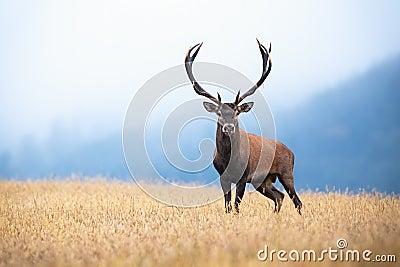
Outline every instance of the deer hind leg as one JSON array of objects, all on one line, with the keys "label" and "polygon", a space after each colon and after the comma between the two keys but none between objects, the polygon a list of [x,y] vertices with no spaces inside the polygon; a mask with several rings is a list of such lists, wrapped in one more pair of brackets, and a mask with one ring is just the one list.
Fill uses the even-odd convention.
[{"label": "deer hind leg", "polygon": [[271,188],[273,192],[274,192],[277,197],[277,199],[276,197],[278,203],[276,204],[278,204],[277,211],[278,212],[280,211],[283,201],[285,195],[283,194],[285,193],[283,193],[273,186],[271,187],[273,188]]},{"label": "deer hind leg", "polygon": [[286,173],[281,175],[278,175],[278,178],[280,182],[284,187],[289,196],[292,200],[299,214],[301,215],[302,202],[300,200],[295,190],[294,185],[294,180],[293,175],[290,171],[290,173]]},{"label": "deer hind leg", "polygon": [[272,185],[273,180],[276,179],[274,176],[272,180],[269,174],[264,182],[256,189],[258,192],[274,201],[275,205],[275,209],[274,211],[279,213],[279,212],[281,208],[284,196],[284,194],[277,189]]}]

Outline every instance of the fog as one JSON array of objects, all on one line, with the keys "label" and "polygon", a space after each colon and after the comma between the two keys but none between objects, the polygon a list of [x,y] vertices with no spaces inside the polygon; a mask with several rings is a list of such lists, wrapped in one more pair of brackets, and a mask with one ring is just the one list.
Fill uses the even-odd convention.
[{"label": "fog", "polygon": [[[32,147],[38,157],[43,157],[49,166],[54,155],[63,155],[74,150],[121,134],[125,112],[136,91],[156,74],[166,69],[183,63],[184,56],[188,48],[199,42],[205,42],[196,61],[213,62],[228,66],[244,74],[252,81],[257,81],[261,72],[261,60],[255,38],[266,44],[272,43],[273,70],[265,85],[260,89],[271,105],[273,113],[279,114],[296,111],[317,95],[336,88],[341,84],[400,54],[400,30],[398,23],[399,1],[278,1],[67,1],[2,1],[0,5],[0,108],[0,153],[9,163],[27,152],[27,147]],[[54,143],[58,147],[59,140],[68,140],[68,145],[54,150]],[[53,168],[42,166],[50,174]],[[41,169],[39,162],[33,167]],[[3,165],[3,174],[7,165]],[[66,156],[65,161],[72,160]]]}]

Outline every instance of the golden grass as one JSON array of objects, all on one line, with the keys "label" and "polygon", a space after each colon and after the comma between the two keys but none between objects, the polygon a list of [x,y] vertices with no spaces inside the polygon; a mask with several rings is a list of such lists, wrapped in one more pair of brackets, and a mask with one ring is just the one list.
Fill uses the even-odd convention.
[{"label": "golden grass", "polygon": [[[274,266],[283,264],[275,257],[273,262],[262,262],[257,259],[257,252],[266,245],[271,249],[297,250],[308,249],[319,251],[331,247],[337,250],[336,241],[340,238],[346,238],[349,249],[370,250],[375,254],[394,254],[398,263],[400,259],[400,201],[398,196],[376,194],[302,193],[300,197],[304,204],[303,215],[298,215],[286,194],[281,213],[273,214],[273,203],[257,193],[246,193],[239,214],[224,214],[223,199],[201,208],[182,208],[170,207],[156,201],[145,194],[133,183],[111,182],[90,180],[79,181],[0,182],[0,266]],[[311,265],[325,266],[354,265],[353,262],[334,262],[326,259]],[[297,262],[295,266],[309,266],[309,262]]]}]

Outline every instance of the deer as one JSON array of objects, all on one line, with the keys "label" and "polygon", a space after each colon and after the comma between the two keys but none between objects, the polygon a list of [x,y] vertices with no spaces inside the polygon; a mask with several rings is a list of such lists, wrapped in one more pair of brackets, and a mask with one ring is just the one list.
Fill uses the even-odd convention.
[{"label": "deer", "polygon": [[207,98],[214,103],[203,102],[204,110],[216,114],[218,118],[216,133],[216,140],[213,163],[214,167],[219,174],[219,178],[224,197],[225,212],[229,214],[232,210],[231,197],[232,184],[236,184],[236,195],[234,205],[235,211],[239,214],[239,206],[242,201],[247,183],[251,183],[257,191],[274,202],[275,206],[274,212],[279,213],[285,195],[273,185],[277,178],[283,186],[293,203],[297,211],[301,215],[302,203],[299,198],[294,187],[294,178],[293,174],[294,162],[294,153],[285,145],[277,140],[256,135],[245,131],[239,128],[238,117],[241,113],[250,112],[255,102],[242,103],[242,101],[253,94],[264,82],[270,73],[272,68],[271,43],[268,50],[256,39],[262,56],[263,66],[261,78],[249,89],[242,96],[239,89],[234,102],[222,102],[220,94],[215,97],[205,90],[196,80],[193,74],[193,63],[203,43],[199,43],[189,49],[185,57],[185,67],[187,75],[195,92],[199,95]]}]

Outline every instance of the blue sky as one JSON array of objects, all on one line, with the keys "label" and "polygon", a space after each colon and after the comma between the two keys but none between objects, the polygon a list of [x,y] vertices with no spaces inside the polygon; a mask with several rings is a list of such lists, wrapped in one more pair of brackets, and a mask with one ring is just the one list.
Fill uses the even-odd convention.
[{"label": "blue sky", "polygon": [[315,94],[366,70],[377,63],[400,53],[399,1],[139,1],[4,1],[0,2],[0,109],[0,151],[16,149],[26,137],[33,138],[39,143],[44,142],[55,131],[73,132],[83,140],[100,138],[121,130],[125,111],[135,91],[154,75],[168,68],[182,63],[187,49],[197,42],[204,41],[202,51],[196,60],[223,64],[233,68],[248,76],[252,80],[257,80],[261,71],[261,59],[255,41],[256,36],[264,43],[272,42],[274,65],[272,73],[262,90],[271,104],[273,110],[294,109]]}]

